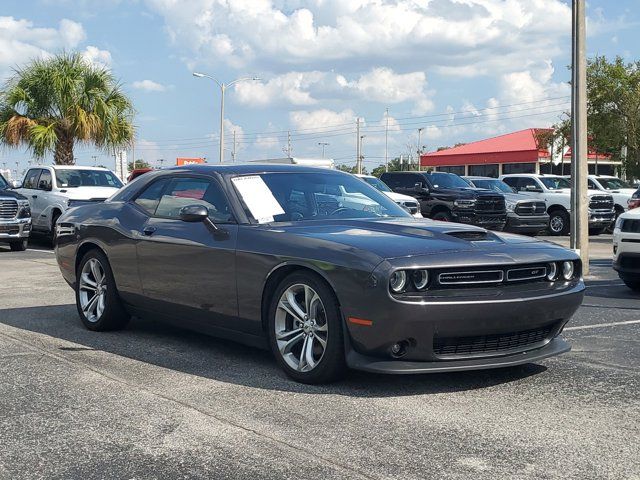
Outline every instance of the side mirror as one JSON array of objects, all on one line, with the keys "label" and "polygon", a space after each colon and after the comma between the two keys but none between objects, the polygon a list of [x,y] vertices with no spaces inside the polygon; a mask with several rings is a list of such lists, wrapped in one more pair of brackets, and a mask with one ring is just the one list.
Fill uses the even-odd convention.
[{"label": "side mirror", "polygon": [[187,205],[189,206],[182,207],[179,212],[179,217],[182,221],[187,222],[202,222],[208,219],[208,210],[205,206],[201,205]]},{"label": "side mirror", "polygon": [[413,189],[415,192],[425,194],[429,194],[430,192],[429,188],[425,187],[421,182],[416,182]]}]

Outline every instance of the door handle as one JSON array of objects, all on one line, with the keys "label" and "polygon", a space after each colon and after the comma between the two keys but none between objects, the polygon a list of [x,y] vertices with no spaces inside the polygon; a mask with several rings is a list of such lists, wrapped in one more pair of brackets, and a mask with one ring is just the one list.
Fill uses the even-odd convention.
[{"label": "door handle", "polygon": [[33,197],[34,199],[38,197],[37,195],[32,195],[32,199]]},{"label": "door handle", "polygon": [[151,236],[156,231],[156,227],[150,226],[148,226],[143,229],[143,234],[146,236]]}]

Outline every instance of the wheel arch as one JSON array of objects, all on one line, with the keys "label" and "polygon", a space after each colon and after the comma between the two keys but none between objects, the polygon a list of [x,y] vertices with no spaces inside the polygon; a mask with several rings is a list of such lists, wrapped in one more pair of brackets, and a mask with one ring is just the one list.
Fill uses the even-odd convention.
[{"label": "wheel arch", "polygon": [[547,213],[550,214],[553,212],[560,210],[565,212],[568,213],[567,209],[562,205],[560,204],[551,204],[547,209]]},{"label": "wheel arch", "polygon": [[433,206],[429,212],[429,217],[432,217],[438,213],[445,212],[451,213],[451,210],[447,205],[443,204],[438,204]]},{"label": "wheel arch", "polygon": [[87,240],[81,244],[78,248],[76,252],[74,266],[74,273],[78,274],[77,273],[80,262],[84,256],[87,252],[94,249],[98,250],[108,258],[105,250],[99,243],[92,240]]}]

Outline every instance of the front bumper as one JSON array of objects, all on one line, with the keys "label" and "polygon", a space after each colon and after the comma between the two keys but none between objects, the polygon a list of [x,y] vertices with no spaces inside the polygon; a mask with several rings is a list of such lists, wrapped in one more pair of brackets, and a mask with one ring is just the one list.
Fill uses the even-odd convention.
[{"label": "front bumper", "polygon": [[510,232],[518,233],[527,232],[535,233],[547,229],[549,222],[549,215],[525,216],[518,215],[514,213],[507,213],[507,221],[504,230]]},{"label": "front bumper", "polygon": [[0,242],[10,242],[23,240],[29,237],[31,230],[31,217],[22,219],[0,220]]},{"label": "front bumper", "polygon": [[607,211],[589,210],[589,218],[588,222],[590,227],[606,227],[615,221],[615,210]]},{"label": "front bumper", "polygon": [[490,228],[503,227],[506,221],[506,214],[477,213],[473,211],[453,210],[451,213],[454,222],[468,224]]}]

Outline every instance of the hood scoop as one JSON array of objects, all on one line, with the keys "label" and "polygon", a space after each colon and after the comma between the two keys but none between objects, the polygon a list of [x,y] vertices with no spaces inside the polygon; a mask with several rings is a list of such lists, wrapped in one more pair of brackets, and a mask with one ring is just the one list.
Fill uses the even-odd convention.
[{"label": "hood scoop", "polygon": [[463,240],[470,241],[481,241],[488,240],[487,231],[481,231],[464,230],[460,231],[454,231],[446,232],[447,235]]}]

